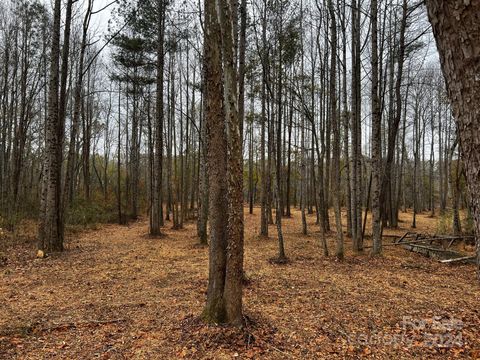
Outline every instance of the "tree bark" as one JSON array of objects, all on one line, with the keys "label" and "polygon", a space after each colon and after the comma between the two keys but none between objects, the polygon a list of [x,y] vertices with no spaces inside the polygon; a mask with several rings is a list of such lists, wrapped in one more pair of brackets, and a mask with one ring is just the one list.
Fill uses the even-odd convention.
[{"label": "tree bark", "polygon": [[91,17],[91,13],[93,5],[93,1],[89,0],[86,13],[83,21],[82,30],[82,38],[80,48],[79,60],[76,83],[74,88],[73,99],[73,112],[68,151],[65,175],[65,179],[63,189],[63,204],[64,208],[67,208],[74,198],[74,177],[77,147],[76,148],[78,134],[80,125],[80,117],[82,98],[82,94],[84,71],[85,54],[87,46],[87,41],[88,29]]},{"label": "tree bark", "polygon": [[432,0],[426,0],[430,22],[431,22],[440,56],[442,68],[447,85],[448,94],[452,105],[459,132],[461,152],[469,191],[471,210],[475,223],[477,250],[477,266],[480,281],[480,150],[480,138],[479,134],[480,124],[480,85],[480,2],[467,0],[463,1],[455,0],[450,1]]},{"label": "tree bark", "polygon": [[[238,86],[244,82],[238,78],[245,75],[239,76],[236,65],[235,53],[236,43],[233,35],[237,20],[235,16],[237,4],[235,0],[216,0],[217,10],[217,16],[220,27],[223,64],[223,78],[224,104],[227,132],[227,140],[228,154],[227,158],[228,200],[227,262],[224,294],[226,317],[228,323],[235,325],[243,324],[242,304],[243,256],[244,227],[243,222],[243,174],[242,137],[241,124],[242,120],[239,113],[239,107]],[[242,8],[246,2],[242,1]]]},{"label": "tree bark", "polygon": [[210,184],[209,193],[210,235],[209,278],[206,307],[203,313],[204,320],[211,322],[243,325],[242,304],[243,248],[243,204],[242,185],[243,181],[241,149],[242,145],[238,114],[237,77],[233,48],[234,42],[232,34],[233,24],[233,4],[224,0],[210,1],[205,0],[205,59],[206,103],[207,165]]},{"label": "tree bark", "polygon": [[352,107],[352,125],[351,129],[352,137],[352,145],[351,168],[352,176],[350,177],[351,185],[352,217],[352,236],[353,250],[356,252],[362,251],[363,246],[361,237],[362,229],[361,182],[362,184],[361,153],[361,31],[360,27],[361,19],[360,3],[356,0],[352,0],[351,4],[352,12]]},{"label": "tree bark", "polygon": [[153,174],[154,178],[153,182],[152,207],[150,214],[150,235],[157,236],[161,234],[160,226],[163,224],[163,213],[162,209],[163,203],[162,189],[163,169],[163,133],[164,111],[164,104],[163,100],[164,90],[163,86],[164,78],[164,24],[165,4],[164,0],[157,0],[158,21],[157,26],[157,48],[156,101],[155,141],[154,172]]},{"label": "tree bark", "polygon": [[[207,91],[206,80],[206,63],[203,68],[202,77],[202,87],[203,91],[202,96],[202,105],[203,109],[201,117],[200,127],[199,156],[199,185],[198,208],[197,233],[200,243],[206,245],[208,242],[207,230],[208,212],[208,180],[207,165],[206,126],[207,104],[206,100],[207,96],[206,89]],[[206,40],[205,33],[204,35],[204,44]],[[205,48],[203,53],[205,54]],[[205,55],[204,59],[205,62]]]},{"label": "tree bark", "polygon": [[337,54],[337,24],[335,11],[332,0],[328,0],[328,7],[330,16],[331,46],[330,83],[330,87],[329,91],[330,101],[329,108],[330,122],[333,128],[333,151],[332,174],[332,182],[333,202],[335,215],[336,229],[337,233],[336,238],[336,255],[337,259],[342,260],[344,256],[344,250],[343,233],[341,221],[340,192],[340,149],[341,145],[340,122],[337,115],[337,88],[336,84]]},{"label": "tree bark", "polygon": [[267,172],[269,171],[266,166],[265,152],[266,150],[265,142],[266,142],[265,136],[267,119],[266,112],[266,90],[267,74],[266,70],[267,54],[266,29],[266,21],[267,6],[265,0],[262,18],[262,46],[261,59],[262,63],[261,108],[261,138],[260,142],[261,160],[261,174],[262,178],[261,187],[261,220],[260,235],[267,237],[268,235],[268,192],[269,194],[268,187],[269,181]]},{"label": "tree bark", "polygon": [[382,250],[381,233],[381,224],[380,197],[382,176],[381,149],[381,114],[378,84],[379,79],[378,68],[379,64],[378,51],[378,4],[377,0],[371,0],[371,48],[372,46],[371,57],[372,76],[371,93],[372,125],[372,216],[373,246],[373,254],[376,255],[380,254]]},{"label": "tree bark", "polygon": [[391,182],[395,148],[397,136],[402,114],[402,87],[405,56],[406,47],[405,38],[408,16],[408,5],[407,0],[403,0],[402,9],[402,18],[400,27],[398,56],[397,61],[397,77],[395,85],[395,93],[396,109],[393,121],[389,126],[387,147],[388,146],[386,158],[384,166],[384,172],[382,182],[382,190],[380,194],[380,203],[382,206],[382,214],[384,221],[389,220],[390,226],[395,228],[397,225],[397,214],[392,214],[391,200],[392,198],[392,191]]},{"label": "tree bark", "polygon": [[64,234],[63,231],[63,220],[61,202],[61,186],[63,131],[63,124],[60,123],[59,110],[59,68],[60,46],[61,8],[61,0],[55,0],[54,7],[54,17],[52,33],[52,38],[49,83],[48,106],[48,116],[46,124],[46,130],[44,164],[43,182],[41,204],[41,213],[38,234],[38,250],[43,251],[43,254],[54,251],[62,251]]}]

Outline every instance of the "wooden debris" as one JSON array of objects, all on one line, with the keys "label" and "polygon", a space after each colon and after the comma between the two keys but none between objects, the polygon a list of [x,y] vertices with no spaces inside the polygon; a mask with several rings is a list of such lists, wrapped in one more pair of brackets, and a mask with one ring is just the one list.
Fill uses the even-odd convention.
[{"label": "wooden debris", "polygon": [[407,236],[410,236],[408,235],[412,233],[409,232],[407,232],[399,239],[398,239],[397,243],[399,243],[403,241]]},{"label": "wooden debris", "polygon": [[[421,234],[410,232],[406,232],[403,236],[391,235],[383,235],[383,237],[390,237],[396,239],[391,243],[382,244],[384,247],[393,246],[400,246],[405,249],[413,252],[418,253],[430,258],[437,259],[442,263],[453,263],[460,262],[475,263],[475,256],[461,253],[455,251],[449,250],[456,241],[461,241],[472,237],[470,236],[450,236]],[[369,249],[374,246],[364,246],[364,249]]]},{"label": "wooden debris", "polygon": [[440,260],[441,263],[455,263],[462,262],[475,263],[476,256],[466,256],[464,257],[456,258]]},{"label": "wooden debris", "polygon": [[[411,244],[424,243],[429,241],[429,239],[420,239],[418,240],[414,240],[406,242],[397,242],[384,244],[381,246],[385,247],[392,246],[406,245]],[[373,248],[373,246],[364,246],[364,250],[365,249]]]},{"label": "wooden debris", "polygon": [[[406,249],[423,255],[430,258],[437,259],[441,262],[441,260],[448,260],[464,258],[469,257],[464,254],[445,249],[437,247],[431,245],[427,246],[419,244],[405,244],[401,245]],[[472,258],[475,259],[474,255]],[[474,263],[474,260],[471,262]]]}]

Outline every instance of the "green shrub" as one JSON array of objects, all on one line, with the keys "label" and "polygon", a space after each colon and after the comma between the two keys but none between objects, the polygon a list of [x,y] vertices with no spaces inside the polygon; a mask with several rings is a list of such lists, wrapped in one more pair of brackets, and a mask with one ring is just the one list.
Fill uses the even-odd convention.
[{"label": "green shrub", "polygon": [[93,225],[100,223],[106,223],[115,221],[116,217],[116,210],[114,206],[108,202],[94,201],[87,201],[81,198],[77,198],[72,204],[68,210],[66,216],[66,225],[80,225],[84,227],[90,227]]}]

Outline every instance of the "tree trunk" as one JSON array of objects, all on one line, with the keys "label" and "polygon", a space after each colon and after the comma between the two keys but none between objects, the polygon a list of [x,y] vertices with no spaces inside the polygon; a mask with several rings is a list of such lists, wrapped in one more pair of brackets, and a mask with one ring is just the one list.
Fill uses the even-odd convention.
[{"label": "tree trunk", "polygon": [[480,1],[454,1],[426,0],[429,18],[432,25],[441,61],[442,69],[446,80],[448,93],[453,109],[459,132],[461,151],[470,197],[470,205],[475,224],[477,247],[477,264],[480,279],[480,184],[479,178],[480,170],[480,138],[479,134],[480,124],[480,89],[479,85],[480,77],[480,29],[478,25],[480,21]]},{"label": "tree trunk", "polygon": [[380,195],[380,203],[382,206],[382,215],[384,221],[389,220],[389,225],[396,228],[397,222],[397,214],[392,215],[392,208],[391,204],[392,194],[392,188],[391,184],[392,172],[394,158],[395,146],[403,108],[402,103],[402,92],[403,70],[405,58],[406,45],[405,40],[405,34],[407,26],[408,10],[408,5],[407,0],[403,0],[402,9],[402,17],[399,38],[398,61],[397,77],[395,85],[395,93],[396,109],[394,118],[392,123],[389,124],[387,150],[387,154],[384,166],[384,173],[382,181],[382,189]]},{"label": "tree trunk", "polygon": [[[281,42],[278,46],[279,57],[278,62],[278,83],[276,88],[277,94],[276,104],[277,112],[275,115],[277,119],[275,128],[276,144],[275,142],[276,148],[275,152],[276,156],[274,167],[275,180],[274,187],[274,191],[276,207],[276,216],[275,218],[278,236],[278,261],[283,263],[286,259],[284,244],[284,240],[282,228],[282,215],[283,210],[282,197],[282,176],[281,172],[282,166],[282,153],[281,149],[282,139],[282,76],[283,69],[282,58],[282,46]],[[273,123],[275,123],[274,118],[272,116]],[[280,27],[282,25],[280,19]]]},{"label": "tree trunk", "polygon": [[[238,74],[236,66],[235,51],[235,39],[233,35],[237,20],[235,16],[237,4],[235,0],[217,0],[217,16],[220,26],[223,63],[223,78],[224,104],[228,138],[227,137],[228,152],[227,162],[228,196],[227,262],[224,294],[226,315],[228,323],[236,325],[243,324],[242,304],[243,256],[244,227],[243,220],[243,172],[242,139],[241,124],[243,120],[239,111],[239,101],[238,92],[244,92],[238,86],[242,87],[244,82],[241,78],[245,74]],[[246,2],[242,0],[242,15],[245,11]]]},{"label": "tree trunk", "polygon": [[121,173],[121,84],[119,81],[118,92],[118,134],[117,142],[118,140],[117,149],[117,202],[118,224],[124,224],[124,217],[122,213],[122,204]]},{"label": "tree trunk", "polygon": [[[207,100],[206,71],[207,65],[205,64],[203,68],[202,77],[202,101],[201,101],[203,109],[200,122],[199,161],[199,186],[198,209],[197,234],[201,244],[207,245],[207,232],[208,210],[208,177],[207,168],[206,125],[207,105],[206,98]],[[204,33],[204,42],[206,41],[206,37]]]},{"label": "tree trunk", "polygon": [[343,233],[341,221],[340,192],[340,149],[341,145],[340,122],[337,115],[337,89],[336,85],[337,51],[337,25],[335,11],[332,0],[328,0],[328,5],[330,17],[331,45],[330,89],[329,90],[330,102],[329,106],[330,122],[333,128],[333,151],[332,174],[332,183],[333,201],[337,234],[336,239],[336,255],[337,259],[343,260],[344,252]]},{"label": "tree trunk", "polygon": [[62,144],[63,146],[63,126],[60,122],[59,111],[59,66],[60,44],[61,10],[61,0],[55,0],[54,7],[54,15],[52,35],[49,83],[48,106],[48,116],[46,124],[46,129],[43,183],[42,187],[41,212],[38,234],[38,248],[43,254],[54,251],[62,251],[64,234],[63,231],[63,220],[61,202]]},{"label": "tree trunk", "polygon": [[202,315],[206,321],[236,325],[243,325],[242,304],[243,244],[243,202],[242,185],[243,181],[241,149],[242,145],[238,114],[237,75],[234,59],[234,40],[232,35],[233,23],[233,5],[224,0],[217,0],[219,2],[205,1],[205,23],[206,31],[205,40],[206,121],[208,173],[210,184],[209,193],[210,233],[209,280],[206,307]]},{"label": "tree trunk", "polygon": [[351,180],[352,222],[352,236],[353,250],[356,252],[362,251],[363,246],[361,237],[362,229],[361,182],[361,176],[362,172],[361,165],[361,108],[361,31],[360,27],[361,19],[360,3],[356,0],[352,0],[351,4],[352,12],[352,107],[352,121],[351,134],[352,132]]},{"label": "tree trunk", "polygon": [[381,233],[381,224],[380,197],[382,176],[381,143],[381,114],[378,84],[379,79],[378,68],[379,64],[378,53],[378,4],[377,0],[371,0],[371,44],[372,48],[371,57],[372,76],[371,95],[372,121],[372,211],[373,252],[374,256],[380,254],[382,250]]},{"label": "tree trunk", "polygon": [[87,46],[87,41],[88,29],[90,21],[93,2],[94,1],[90,0],[87,6],[87,10],[84,19],[82,29],[82,38],[80,47],[79,62],[76,82],[73,95],[73,112],[67,159],[63,192],[63,205],[66,209],[73,200],[74,194],[74,177],[76,157],[76,146],[80,123],[82,96],[84,69],[85,54]]},{"label": "tree trunk", "polygon": [[268,188],[269,181],[267,172],[270,170],[266,168],[265,150],[266,152],[265,140],[266,124],[267,120],[266,111],[266,88],[267,76],[266,69],[267,55],[266,51],[267,47],[266,38],[266,19],[267,9],[266,2],[265,0],[262,19],[262,51],[261,55],[262,67],[261,96],[261,138],[260,142],[261,160],[261,174],[262,178],[261,189],[261,220],[260,235],[267,237],[268,235],[268,191],[267,186]]},{"label": "tree trunk", "polygon": [[163,86],[164,78],[164,23],[165,4],[164,0],[157,0],[157,17],[158,21],[157,26],[157,49],[156,100],[155,142],[155,148],[153,180],[152,208],[150,214],[150,235],[157,236],[161,234],[160,226],[163,224],[163,213],[162,208],[163,202],[162,189],[163,167],[163,135],[164,107],[163,98],[164,90]]}]

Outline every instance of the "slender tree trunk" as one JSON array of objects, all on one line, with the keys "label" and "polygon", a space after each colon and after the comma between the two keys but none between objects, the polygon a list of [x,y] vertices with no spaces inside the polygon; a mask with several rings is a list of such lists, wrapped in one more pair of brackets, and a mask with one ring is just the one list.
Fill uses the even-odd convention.
[{"label": "slender tree trunk", "polygon": [[351,170],[352,174],[351,178],[352,208],[352,230],[353,250],[356,252],[362,251],[363,247],[361,236],[362,230],[362,210],[361,197],[362,193],[361,164],[361,79],[361,37],[360,20],[361,14],[359,2],[356,0],[352,0],[351,6],[352,10],[352,117],[352,155]]},{"label": "slender tree trunk", "polygon": [[371,47],[372,45],[371,58],[372,77],[371,94],[372,122],[372,213],[373,249],[373,254],[378,255],[382,251],[380,198],[382,175],[381,145],[381,114],[378,84],[379,79],[378,68],[379,64],[378,53],[378,4],[377,0],[371,0]]},{"label": "slender tree trunk", "polygon": [[[305,110],[300,113],[301,119],[300,130],[301,134],[300,149],[300,202],[302,225],[302,233],[307,236],[306,204],[307,198],[306,180],[307,174],[306,160],[305,147],[305,128],[306,124],[305,119]],[[301,79],[300,83],[301,89],[301,100],[303,103],[305,96],[305,87],[304,80],[305,76],[304,67],[304,47],[303,36],[301,39]],[[302,28],[303,26],[303,0],[301,3],[300,15]]]},{"label": "slender tree trunk", "polygon": [[293,121],[293,95],[292,93],[290,103],[289,117],[288,130],[288,141],[287,145],[288,147],[287,164],[287,168],[286,191],[286,197],[285,195],[286,203],[286,216],[291,217],[290,201],[291,197],[291,141]]},{"label": "slender tree trunk", "polygon": [[121,173],[121,117],[121,85],[119,81],[118,92],[118,135],[117,142],[118,140],[117,149],[117,201],[118,223],[123,225],[124,221],[122,211],[122,204]]},{"label": "slender tree trunk", "polygon": [[261,93],[261,138],[260,142],[261,160],[261,174],[262,178],[261,189],[261,220],[260,235],[267,237],[268,235],[268,212],[267,208],[268,202],[268,175],[269,169],[266,168],[265,150],[266,151],[265,141],[266,124],[267,120],[266,111],[266,86],[267,78],[266,69],[267,55],[266,48],[267,50],[266,35],[266,17],[267,9],[266,2],[265,0],[262,18],[262,50],[261,54],[262,60],[262,70]]},{"label": "slender tree trunk", "polygon": [[60,44],[61,10],[61,0],[55,0],[54,5],[54,15],[51,41],[51,50],[49,84],[48,107],[48,116],[46,126],[44,166],[41,206],[41,213],[38,234],[38,250],[42,252],[39,255],[54,251],[62,251],[64,234],[63,231],[63,221],[61,201],[61,182],[62,164],[63,126],[60,122],[59,111],[59,66]]},{"label": "slender tree trunk", "polygon": [[333,148],[332,179],[333,201],[337,234],[336,243],[336,257],[341,260],[344,256],[343,231],[341,221],[340,192],[340,148],[341,144],[340,123],[337,114],[337,86],[336,82],[337,70],[337,24],[335,11],[332,0],[328,0],[328,5],[330,17],[331,47],[330,80],[330,86],[329,93],[330,99],[329,110],[331,127],[333,127]]},{"label": "slender tree trunk", "polygon": [[[282,153],[281,149],[282,143],[282,79],[283,66],[282,61],[282,44],[278,44],[279,55],[278,64],[278,84],[276,89],[277,93],[277,112],[275,115],[277,118],[275,130],[276,142],[276,161],[274,167],[275,178],[274,191],[276,207],[276,216],[275,218],[278,236],[278,261],[282,262],[286,261],[282,223],[283,208],[282,199],[282,176],[281,172],[282,166]],[[281,19],[280,21],[280,27],[281,25]]]},{"label": "slender tree trunk", "polygon": [[76,145],[80,127],[80,123],[84,69],[85,54],[87,46],[87,37],[93,3],[93,0],[89,0],[86,13],[83,21],[82,32],[82,38],[80,46],[79,62],[76,82],[73,93],[73,112],[68,151],[63,192],[63,204],[64,208],[67,208],[74,198],[74,180],[75,166],[77,154],[77,149]]},{"label": "slender tree trunk", "polygon": [[[208,205],[209,192],[208,189],[207,152],[206,140],[207,142],[206,131],[207,99],[207,86],[206,82],[207,76],[206,72],[207,66],[205,62],[206,59],[204,55],[204,62],[202,73],[202,110],[200,124],[200,128],[199,155],[200,159],[199,168],[199,196],[198,209],[197,234],[201,244],[207,245],[207,237]],[[205,33],[204,34],[204,43],[207,41]],[[205,55],[205,46],[204,48],[204,53]]]},{"label": "slender tree trunk", "polygon": [[347,236],[352,237],[352,206],[351,197],[350,174],[349,136],[349,131],[350,127],[349,122],[348,98],[347,83],[347,36],[346,29],[347,27],[346,10],[347,5],[346,0],[342,0],[341,25],[342,23],[342,96],[343,118],[343,125],[344,131],[343,135],[344,157],[344,183],[346,196],[345,197],[347,216]]},{"label": "slender tree trunk", "polygon": [[254,198],[254,158],[253,160],[254,154],[254,133],[253,129],[254,125],[254,111],[253,80],[252,76],[251,87],[251,93],[252,91],[250,106],[250,120],[248,137],[249,145],[248,151],[249,155],[248,164],[248,184],[249,210],[249,214],[253,214]]},{"label": "slender tree trunk", "polygon": [[164,96],[164,32],[165,20],[164,22],[165,4],[164,0],[157,0],[157,17],[158,21],[157,26],[157,49],[156,100],[155,142],[154,171],[152,202],[152,207],[150,215],[150,235],[157,236],[161,234],[160,228],[163,223],[163,201],[162,190],[163,168],[163,133],[164,111],[163,94]]},{"label": "slender tree trunk", "polygon": [[402,7],[402,18],[400,27],[397,72],[397,76],[395,84],[395,95],[396,109],[394,118],[392,123],[390,124],[388,133],[387,154],[384,166],[384,173],[382,181],[382,190],[380,196],[380,204],[382,204],[382,214],[385,220],[389,220],[389,225],[395,228],[397,215],[398,214],[392,215],[392,209],[390,205],[392,197],[392,191],[391,182],[395,148],[396,141],[403,108],[402,103],[402,91],[403,75],[406,46],[405,33],[407,28],[408,12],[408,5],[407,0],[403,0]]},{"label": "slender tree trunk", "polygon": [[[435,153],[434,149],[435,129],[435,117],[433,109],[433,104],[431,110],[431,116],[430,120],[431,126],[431,135],[430,154],[430,158],[429,181],[429,205],[431,217],[435,217],[435,197],[434,192],[435,188],[434,179],[434,175]],[[433,97],[432,100],[433,102]]]}]

